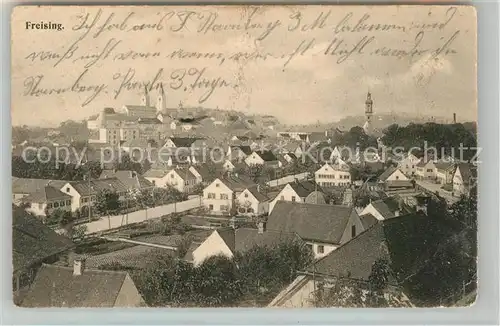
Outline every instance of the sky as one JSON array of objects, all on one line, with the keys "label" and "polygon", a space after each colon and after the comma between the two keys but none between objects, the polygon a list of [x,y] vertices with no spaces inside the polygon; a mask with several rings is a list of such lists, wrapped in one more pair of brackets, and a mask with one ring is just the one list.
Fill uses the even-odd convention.
[{"label": "sky", "polygon": [[[423,6],[345,6],[193,7],[62,7],[16,7],[12,19],[12,72],[11,113],[13,125],[56,125],[68,119],[81,120],[99,112],[106,107],[121,108],[125,105],[140,105],[145,81],[152,80],[161,68],[162,74],[155,85],[163,84],[166,94],[166,105],[173,108],[196,106],[242,111],[248,114],[270,114],[289,124],[303,124],[336,121],[346,116],[364,115],[364,102],[368,91],[372,93],[375,114],[404,113],[420,116],[451,117],[455,112],[460,122],[477,120],[476,15],[473,7]],[[181,59],[171,54],[180,49],[186,52],[214,53],[213,58]],[[26,22],[62,24],[63,31],[26,28]],[[232,60],[231,56],[238,52],[268,54],[273,57]],[[133,71],[136,87],[120,87],[127,73]],[[117,43],[106,58],[101,57],[84,73],[87,64]],[[102,90],[92,101],[88,101],[94,91],[90,85],[102,85]],[[147,58],[130,59],[133,53],[158,53]],[[244,24],[253,13],[252,24],[261,24],[254,28],[245,28]],[[363,39],[371,40],[361,51],[354,48]],[[406,50],[398,56],[387,56],[389,49]],[[157,89],[149,91],[152,106],[156,104]],[[71,90],[81,73],[80,85],[82,92]],[[79,37],[72,55],[63,56]],[[353,53],[343,60],[339,54],[341,50]],[[267,36],[260,40],[266,28],[275,26]],[[407,54],[413,47],[422,52],[414,55]],[[218,85],[208,97],[210,83]],[[180,85],[178,77],[184,73],[185,77]],[[83,37],[94,18],[95,23]],[[186,25],[180,25],[187,14]],[[309,48],[300,56],[307,43]],[[285,65],[290,56],[299,52]],[[54,89],[66,89],[58,94]]]}]

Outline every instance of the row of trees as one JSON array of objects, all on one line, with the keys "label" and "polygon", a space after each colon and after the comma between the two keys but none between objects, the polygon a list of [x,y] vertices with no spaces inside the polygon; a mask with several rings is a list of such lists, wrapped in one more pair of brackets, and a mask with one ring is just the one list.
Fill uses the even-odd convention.
[{"label": "row of trees", "polygon": [[156,264],[143,271],[133,274],[145,299],[150,306],[195,307],[224,307],[252,305],[265,305],[287,285],[295,279],[297,271],[302,269],[310,264],[312,260],[312,253],[302,244],[295,242],[285,242],[272,247],[265,246],[255,247],[244,253],[237,253],[233,259],[222,256],[215,256],[207,259],[200,265],[196,267],[190,264],[172,257],[163,257],[157,260]]}]

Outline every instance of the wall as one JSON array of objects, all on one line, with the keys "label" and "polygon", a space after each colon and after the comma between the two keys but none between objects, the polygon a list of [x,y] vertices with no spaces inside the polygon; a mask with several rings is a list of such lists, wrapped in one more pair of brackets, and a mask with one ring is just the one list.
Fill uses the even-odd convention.
[{"label": "wall", "polygon": [[387,179],[386,182],[389,181],[394,181],[409,180],[407,176],[401,171],[398,169],[399,170],[395,170]]},{"label": "wall", "polygon": [[[331,252],[338,248],[338,246],[332,244],[316,242],[308,242],[308,245],[311,245],[313,250],[314,258],[317,259],[321,258],[327,255]],[[319,248],[321,246],[323,246],[323,253],[320,253]]]},{"label": "wall", "polygon": [[206,259],[213,256],[219,255],[223,255],[229,258],[233,258],[233,253],[216,231],[214,231],[198,248],[193,251],[193,262],[195,266],[199,265]]},{"label": "wall", "polygon": [[[203,205],[210,209],[210,204],[214,207],[209,211],[216,214],[223,214],[227,212],[220,209],[220,205],[227,205],[231,209],[233,202],[233,191],[218,179],[213,182],[203,190]],[[221,199],[221,194],[228,194],[228,200]],[[208,198],[208,193],[214,193],[216,198]],[[215,186],[219,183],[219,187]]]},{"label": "wall", "polygon": [[302,203],[303,201],[295,192],[288,183],[276,197],[273,201],[270,202],[269,207],[269,213],[271,213],[277,201],[281,200],[288,201],[292,202],[292,197],[295,196],[295,202],[297,202]]},{"label": "wall", "polygon": [[114,307],[137,307],[146,306],[146,305],[143,299],[131,278],[128,274],[125,278],[121,288],[115,301]]},{"label": "wall", "polygon": [[361,220],[355,210],[353,209],[350,216],[349,220],[344,231],[344,233],[340,240],[341,244],[343,244],[349,241],[353,238],[351,235],[352,226],[355,226],[356,230],[356,234],[355,237],[356,237],[365,230],[362,224]]},{"label": "wall", "polygon": [[[71,210],[74,211],[75,211],[81,207],[81,206],[80,202],[81,198],[80,194],[68,183],[61,187],[60,191],[71,196],[72,197]],[[67,191],[68,189],[69,187],[69,191]]]}]

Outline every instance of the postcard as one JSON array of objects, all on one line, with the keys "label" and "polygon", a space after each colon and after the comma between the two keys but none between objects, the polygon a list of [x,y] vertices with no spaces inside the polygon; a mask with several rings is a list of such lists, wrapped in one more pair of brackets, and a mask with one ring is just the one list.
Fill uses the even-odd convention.
[{"label": "postcard", "polygon": [[477,21],[475,7],[455,5],[259,5],[223,6],[17,6],[12,13],[11,57],[13,296],[15,304],[22,307],[406,307],[452,307],[473,305],[477,294],[477,171],[479,166],[477,140]]}]

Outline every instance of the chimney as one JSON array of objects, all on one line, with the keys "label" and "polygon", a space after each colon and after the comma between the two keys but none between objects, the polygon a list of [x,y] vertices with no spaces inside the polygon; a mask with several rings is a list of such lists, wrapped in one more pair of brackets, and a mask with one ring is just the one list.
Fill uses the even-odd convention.
[{"label": "chimney", "polygon": [[83,258],[76,258],[73,263],[73,275],[78,276],[83,274],[85,267],[85,259]]},{"label": "chimney", "polygon": [[328,137],[328,130],[325,130],[325,137]]},{"label": "chimney", "polygon": [[265,231],[265,223],[263,222],[259,222],[258,225],[258,234],[263,234]]},{"label": "chimney", "polygon": [[453,123],[456,124],[456,113],[453,113]]},{"label": "chimney", "polygon": [[257,188],[257,192],[261,193],[260,192],[260,186],[258,183]]}]

